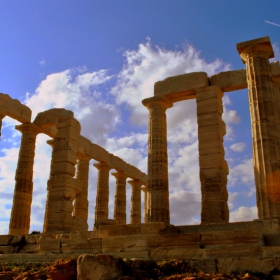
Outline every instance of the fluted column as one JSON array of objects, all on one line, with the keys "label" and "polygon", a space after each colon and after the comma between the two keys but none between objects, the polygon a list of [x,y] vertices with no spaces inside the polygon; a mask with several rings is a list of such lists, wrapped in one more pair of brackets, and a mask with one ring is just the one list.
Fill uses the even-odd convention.
[{"label": "fluted column", "polygon": [[93,165],[98,169],[98,173],[97,192],[96,196],[95,217],[95,222],[102,219],[108,219],[108,213],[109,193],[109,170],[112,168],[105,163],[97,163]]},{"label": "fluted column", "polygon": [[148,222],[163,222],[170,223],[169,197],[168,174],[167,136],[166,109],[171,107],[172,105],[165,97],[152,97],[142,101],[144,106],[148,107],[149,113],[149,128],[148,151],[148,177],[149,175],[147,192],[148,198],[147,212],[148,218]]},{"label": "fluted column", "polygon": [[148,218],[147,211],[148,213],[147,208],[148,202],[147,191],[147,187],[146,185],[141,188],[141,189],[144,193],[144,223],[147,223],[148,222]]},{"label": "fluted column", "polygon": [[88,222],[87,224],[88,216],[88,195],[89,163],[91,159],[92,158],[85,156],[79,156],[79,158],[77,168],[77,179],[79,183],[79,185],[81,189],[79,193],[77,193],[74,205],[74,217],[76,220],[79,219],[77,226],[79,230],[84,231],[88,230]]},{"label": "fluted column", "polygon": [[268,59],[274,56],[269,37],[262,38],[237,44],[238,51],[243,61],[246,65],[246,72],[248,88],[251,120],[251,124],[253,143],[253,160],[255,177],[258,213],[259,218],[279,218],[280,216],[280,133],[278,119],[279,119],[278,98],[277,94],[274,90],[270,67]]},{"label": "fluted column", "polygon": [[210,223],[229,222],[229,211],[227,203],[228,198],[228,194],[226,186],[227,184],[228,166],[225,160],[225,156],[223,141],[223,137],[226,133],[226,129],[225,124],[222,119],[223,107],[222,101],[223,93],[217,86],[209,86],[196,90],[197,112],[198,134],[199,158],[201,189],[202,200],[201,219],[201,224]]},{"label": "fluted column", "polygon": [[119,224],[126,224],[126,183],[127,175],[123,172],[116,172],[111,174],[116,178],[116,192],[115,196],[114,213],[114,218],[117,222]]},{"label": "fluted column", "polygon": [[130,224],[137,224],[141,223],[141,187],[143,183],[140,181],[136,179],[132,180],[129,180],[128,182],[131,186],[131,203],[130,220]]},{"label": "fluted column", "polygon": [[14,235],[23,235],[29,233],[30,224],[31,208],[33,188],[33,169],[35,153],[36,136],[40,132],[40,128],[36,125],[29,123],[16,126],[16,129],[20,131],[22,134],[21,144],[19,154],[17,168],[15,178],[16,183],[15,184],[14,196],[9,229],[9,234]]}]

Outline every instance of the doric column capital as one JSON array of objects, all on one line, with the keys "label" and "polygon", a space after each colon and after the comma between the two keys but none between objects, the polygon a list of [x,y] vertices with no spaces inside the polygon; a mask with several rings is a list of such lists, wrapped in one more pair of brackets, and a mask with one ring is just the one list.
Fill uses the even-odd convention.
[{"label": "doric column capital", "polygon": [[16,125],[15,128],[16,129],[20,131],[22,133],[33,133],[37,135],[38,134],[43,132],[43,129],[36,125],[32,123],[24,123],[20,125]]},{"label": "doric column capital", "polygon": [[100,171],[100,170],[109,171],[111,169],[113,169],[106,163],[102,162],[100,163],[96,163],[92,165],[95,167]]},{"label": "doric column capital", "polygon": [[166,109],[171,108],[173,105],[173,103],[168,99],[164,96],[156,96],[142,100],[142,103],[145,107],[149,109],[156,106],[160,106]]},{"label": "doric column capital", "polygon": [[127,176],[123,171],[120,171],[111,173],[116,179],[124,179],[128,178],[128,174]]},{"label": "doric column capital", "polygon": [[136,179],[132,179],[134,180],[129,180],[128,183],[133,187],[141,187],[143,184],[140,180]]},{"label": "doric column capital", "polygon": [[145,192],[143,193],[147,192],[147,188],[148,190],[147,185],[143,185],[145,186],[141,187],[141,191]]},{"label": "doric column capital", "polygon": [[53,148],[55,140],[54,142],[54,139],[49,139],[51,140],[48,140],[45,142]]},{"label": "doric column capital", "polygon": [[248,58],[255,55],[259,56],[261,55],[265,55],[267,59],[275,57],[274,56],[274,54],[272,46],[270,40],[271,39],[267,36],[268,37],[263,37],[261,38],[243,42],[237,44],[237,49],[240,55],[243,62],[244,64],[248,59]]},{"label": "doric column capital", "polygon": [[92,158],[89,156],[85,154],[82,154],[78,152],[77,155],[77,159],[80,160],[90,161]]}]

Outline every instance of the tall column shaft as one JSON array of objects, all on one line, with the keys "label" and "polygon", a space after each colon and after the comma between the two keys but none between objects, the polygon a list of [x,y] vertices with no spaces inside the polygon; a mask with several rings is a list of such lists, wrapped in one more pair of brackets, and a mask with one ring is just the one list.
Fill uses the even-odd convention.
[{"label": "tall column shaft", "polygon": [[53,147],[51,167],[50,178],[48,186],[48,198],[45,217],[45,232],[68,232],[72,230],[74,225],[73,218],[73,201],[76,197],[77,187],[77,182],[75,178],[75,167],[77,160],[78,141],[80,134],[80,125],[78,121],[71,117],[64,117],[59,119],[56,126],[58,130],[53,143]]},{"label": "tall column shaft", "polygon": [[89,161],[92,159],[88,157],[81,157],[78,162],[77,169],[77,179],[79,183],[79,185],[81,189],[79,193],[76,196],[74,207],[74,217],[75,219],[79,218],[79,222],[78,224],[79,230],[83,230],[84,231],[88,230],[88,226],[87,222],[88,218],[88,189],[89,167]]},{"label": "tall column shaft", "polygon": [[229,211],[227,203],[228,197],[226,186],[227,182],[228,166],[224,158],[223,136],[225,135],[226,131],[225,125],[222,119],[223,108],[222,101],[223,93],[216,85],[199,89],[196,91],[197,111],[198,135],[199,158],[201,189],[202,199],[201,221],[202,225],[206,223],[229,222]]},{"label": "tall column shaft", "polygon": [[168,174],[167,134],[166,109],[172,106],[167,99],[148,98],[150,99],[143,100],[143,104],[149,109],[149,128],[148,151],[148,177],[149,175],[147,192],[148,196],[148,203],[147,208],[148,222],[163,222],[170,223],[169,197]]},{"label": "tall column shaft", "polygon": [[259,218],[280,218],[280,150],[279,107],[278,103],[279,99],[274,87],[270,71],[269,58],[273,57],[273,52],[269,38],[263,38],[237,44],[238,51],[246,65],[246,72],[247,78],[250,109],[253,144],[253,159],[255,178],[258,212]]},{"label": "tall column shaft", "polygon": [[22,134],[21,144],[19,154],[17,168],[15,178],[15,186],[13,202],[10,224],[9,229],[9,234],[14,235],[23,235],[29,233],[30,224],[31,208],[33,188],[33,167],[34,163],[35,151],[36,137],[39,132],[39,128],[37,126],[30,123],[15,126]]},{"label": "tall column shaft", "polygon": [[114,213],[114,218],[118,223],[119,224],[126,224],[126,183],[127,175],[123,172],[116,172],[111,174],[116,177],[116,192],[115,196]]},{"label": "tall column shaft", "polygon": [[130,220],[130,224],[137,224],[141,223],[141,190],[142,182],[138,180],[129,180],[128,182],[131,186],[132,187],[131,196],[131,203]]},{"label": "tall column shaft", "polygon": [[111,168],[105,163],[98,163],[93,165],[98,169],[97,195],[96,196],[95,217],[95,222],[102,219],[108,219],[108,213],[109,193],[109,171]]}]

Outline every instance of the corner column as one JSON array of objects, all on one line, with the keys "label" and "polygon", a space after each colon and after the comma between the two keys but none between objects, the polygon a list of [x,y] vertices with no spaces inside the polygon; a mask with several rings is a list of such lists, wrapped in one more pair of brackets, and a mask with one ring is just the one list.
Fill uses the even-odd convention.
[{"label": "corner column", "polygon": [[47,232],[70,232],[73,228],[73,200],[75,199],[77,190],[77,181],[74,177],[76,171],[75,167],[77,160],[78,141],[80,134],[80,125],[78,121],[71,117],[64,117],[59,119],[56,126],[58,130],[53,143],[53,149],[50,176],[48,187],[48,198],[45,217],[46,217],[44,229]]},{"label": "corner column", "polygon": [[243,61],[246,65],[246,73],[247,79],[250,109],[253,144],[253,159],[256,189],[258,212],[259,219],[274,218],[280,218],[280,190],[279,186],[280,178],[280,132],[278,120],[279,118],[278,99],[277,92],[274,91],[274,88],[269,61],[268,59],[274,57],[273,51],[269,37],[266,37],[258,39],[244,42],[237,44],[238,51]]},{"label": "corner column", "polygon": [[105,163],[97,163],[93,165],[98,169],[98,173],[97,192],[96,196],[95,217],[95,223],[99,220],[106,219],[108,219],[108,213],[109,193],[109,170],[112,168]]},{"label": "corner column", "polygon": [[115,196],[114,213],[114,218],[117,222],[119,224],[126,224],[126,183],[127,175],[123,172],[116,172],[111,174],[116,178],[116,192]]},{"label": "corner column", "polygon": [[202,199],[201,222],[202,224],[211,223],[216,223],[229,222],[229,211],[227,203],[228,198],[227,185],[228,166],[224,156],[224,152],[223,137],[226,133],[226,128],[222,119],[223,107],[222,101],[223,93],[217,86],[210,86],[196,90],[197,112],[199,160],[201,188]]},{"label": "corner column", "polygon": [[142,102],[144,106],[148,108],[149,112],[149,128],[148,151],[148,184],[147,191],[148,201],[147,210],[148,222],[163,222],[170,223],[169,197],[168,174],[168,165],[167,142],[167,131],[166,110],[172,106],[172,103],[165,97],[155,97],[144,99]]},{"label": "corner column", "polygon": [[141,222],[141,190],[142,182],[136,179],[132,180],[129,180],[128,182],[131,186],[132,187],[131,196],[131,203],[130,220],[130,224],[140,224]]},{"label": "corner column", "polygon": [[13,203],[11,214],[11,218],[9,228],[9,235],[24,235],[29,233],[30,224],[31,208],[33,188],[33,169],[35,153],[36,137],[40,131],[39,127],[31,123],[27,123],[14,127],[22,133],[21,145],[20,148],[16,173],[15,178],[16,183],[15,184]]}]

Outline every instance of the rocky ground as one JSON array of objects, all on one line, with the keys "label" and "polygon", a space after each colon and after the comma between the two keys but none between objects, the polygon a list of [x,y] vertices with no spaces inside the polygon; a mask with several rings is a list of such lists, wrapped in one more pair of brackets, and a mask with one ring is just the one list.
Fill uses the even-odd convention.
[{"label": "rocky ground", "polygon": [[[280,273],[274,272],[269,275],[254,274],[249,272],[241,274],[234,274],[229,275],[221,273],[208,274],[201,271],[197,271],[193,268],[191,263],[187,261],[165,261],[157,262],[153,261],[131,260],[124,260],[118,259],[122,268],[122,277],[117,280],[198,280],[208,280],[212,279],[219,280],[233,279],[238,280],[280,279],[280,275],[275,277],[271,274],[280,274]],[[58,260],[53,263],[26,263],[22,264],[14,263],[6,263],[0,264],[0,280],[77,280],[77,261],[74,259],[67,259],[65,260]]]}]

